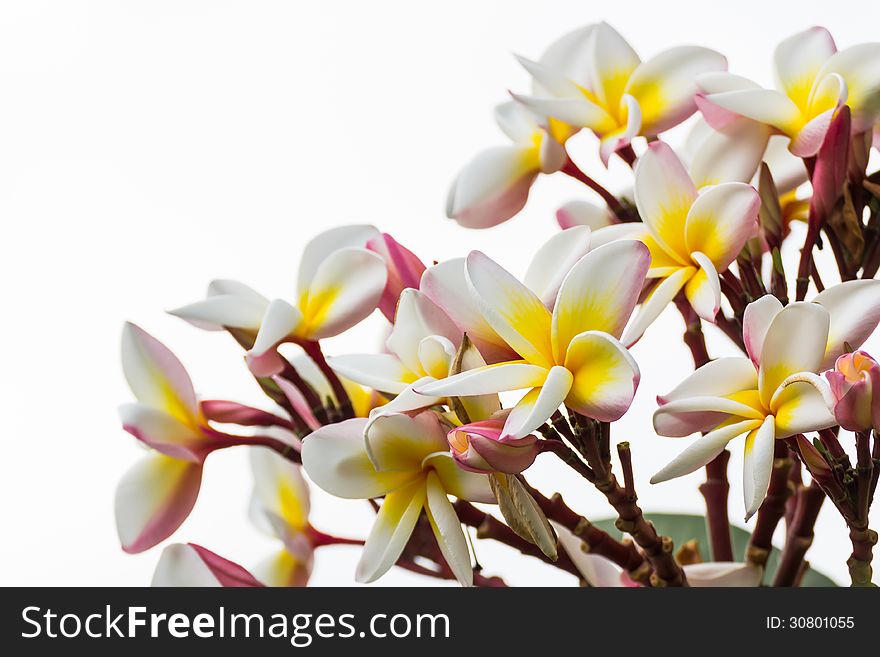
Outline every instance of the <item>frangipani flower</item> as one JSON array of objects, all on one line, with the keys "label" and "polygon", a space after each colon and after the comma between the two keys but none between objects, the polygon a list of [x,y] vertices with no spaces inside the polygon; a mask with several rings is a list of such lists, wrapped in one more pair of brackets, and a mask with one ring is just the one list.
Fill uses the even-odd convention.
[{"label": "frangipani flower", "polygon": [[309,521],[310,501],[308,487],[302,476],[298,465],[265,448],[256,448],[250,452],[250,461],[254,484],[250,508],[251,519],[258,528],[282,541],[283,548],[260,564],[255,570],[258,578],[267,585],[276,587],[305,586],[312,571],[314,548]]},{"label": "frangipani flower", "polygon": [[880,281],[852,281],[828,289],[816,297],[815,303],[797,302],[784,308],[774,296],[767,295],[749,305],[744,316],[744,339],[749,358],[720,358],[698,369],[670,393],[657,399],[661,405],[654,415],[654,427],[659,435],[677,437],[706,432],[651,479],[653,484],[693,472],[713,459],[736,437],[746,434],[744,466],[744,494],[747,519],[756,512],[766,493],[772,468],[775,439],[834,426],[836,422],[830,410],[833,403],[830,389],[818,374],[827,360],[839,354],[844,341],[859,346],[874,329],[880,319]]},{"label": "frangipani flower", "polygon": [[852,431],[866,431],[880,427],[880,366],[874,358],[864,351],[858,351],[838,356],[834,369],[826,373],[835,402],[833,411],[838,424],[845,429]]},{"label": "frangipani flower", "polygon": [[646,329],[683,287],[686,298],[699,317],[713,322],[720,306],[720,291],[719,272],[723,272],[741,251],[747,240],[755,234],[760,199],[756,190],[749,185],[737,181],[710,186],[699,192],[681,162],[669,146],[661,142],[654,142],[638,161],[635,170],[635,200],[644,224],[621,224],[598,231],[599,235],[605,233],[643,241],[650,251],[651,262],[647,277],[656,281],[643,303],[637,316],[624,335],[623,344],[630,345],[637,341]]},{"label": "frangipani flower", "polygon": [[387,268],[387,281],[378,307],[389,322],[393,322],[398,301],[403,290],[407,288],[418,288],[420,279],[426,267],[418,257],[399,243],[390,234],[384,233],[379,236],[369,239],[366,244],[368,249],[378,254],[385,260]]},{"label": "frangipani flower", "polygon": [[604,22],[571,32],[551,46],[538,63],[520,57],[521,62],[533,77],[537,86],[534,96],[513,96],[536,113],[553,118],[575,127],[593,130],[601,140],[600,155],[606,166],[613,152],[628,145],[636,136],[654,137],[680,123],[695,112],[696,76],[705,72],[726,70],[726,58],[713,50],[692,46],[670,48],[643,62],[618,32]]},{"label": "frangipani flower", "polygon": [[536,294],[482,253],[475,251],[468,256],[466,266],[467,283],[484,318],[518,355],[520,359],[479,367],[415,389],[419,394],[462,397],[523,389],[530,390],[510,412],[503,430],[505,436],[522,439],[543,424],[563,403],[577,412],[602,421],[618,420],[629,407],[639,381],[639,369],[626,349],[618,340],[638,299],[649,264],[650,254],[642,242],[626,240],[602,246],[582,257],[563,279],[552,313]]},{"label": "frangipani flower", "polygon": [[385,289],[388,276],[386,263],[382,256],[366,248],[368,241],[380,236],[373,226],[345,226],[321,233],[306,245],[300,262],[296,298],[293,304],[280,298],[270,301],[246,285],[233,281],[218,280],[210,283],[207,299],[170,311],[175,315],[208,330],[237,329],[252,335],[253,345],[248,353],[249,365],[256,376],[267,376],[278,373],[281,364],[275,351],[278,344],[286,340],[314,341],[336,335],[350,328],[368,316],[378,305]]},{"label": "frangipani flower", "polygon": [[815,27],[793,35],[778,45],[774,57],[778,91],[764,89],[747,79],[727,73],[713,73],[700,76],[697,81],[703,93],[700,106],[707,120],[716,126],[723,125],[731,115],[745,116],[773,128],[791,139],[790,151],[801,158],[815,155],[822,143],[836,109],[846,103],[853,111],[853,134],[873,130],[880,108],[880,43],[861,44],[838,52],[830,34],[825,28]]},{"label": "frangipani flower", "polygon": [[514,143],[485,150],[473,158],[457,176],[450,189],[447,200],[447,216],[467,228],[487,228],[500,224],[518,213],[526,204],[531,186],[539,173],[552,173],[561,169],[566,160],[565,150],[549,130],[539,124],[528,110],[511,101],[498,106],[495,111],[496,121],[501,129]]},{"label": "frangipani flower", "polygon": [[264,585],[240,565],[228,560],[201,546],[191,543],[175,543],[167,546],[163,551],[154,573],[151,586],[156,587],[263,587]]},{"label": "frangipani flower", "polygon": [[421,514],[424,510],[442,553],[457,579],[464,585],[472,584],[473,574],[469,550],[456,513],[447,495],[477,502],[491,503],[495,501],[486,476],[465,471],[457,465],[449,451],[445,428],[436,413],[427,410],[414,417],[398,414],[380,416],[371,425],[365,439],[366,420],[358,418],[323,427],[305,439],[302,453],[304,468],[313,482],[333,495],[351,500],[385,497],[372,530],[365,544],[356,574],[358,582],[371,582],[383,575],[400,557]]},{"label": "frangipani flower", "polygon": [[[570,531],[557,523],[551,521],[561,544],[587,583],[594,587],[635,587],[640,586],[626,575],[622,568],[603,556],[583,551],[584,543]],[[762,569],[752,564],[733,562],[709,562],[683,565],[689,587],[759,587],[762,577]]]},{"label": "frangipani flower", "polygon": [[452,428],[447,435],[448,440],[453,456],[462,468],[475,472],[489,473],[498,472],[513,474],[519,473],[531,466],[540,451],[537,437],[531,434],[518,439],[504,434],[506,415],[475,422]]}]

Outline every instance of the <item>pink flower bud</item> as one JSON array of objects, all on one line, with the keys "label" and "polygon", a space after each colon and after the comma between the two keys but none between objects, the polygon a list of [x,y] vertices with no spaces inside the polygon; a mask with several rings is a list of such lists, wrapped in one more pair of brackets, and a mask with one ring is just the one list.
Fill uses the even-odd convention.
[{"label": "pink flower bud", "polygon": [[368,240],[366,247],[380,256],[385,260],[387,268],[387,281],[379,305],[379,309],[388,320],[393,323],[398,300],[402,291],[407,288],[419,289],[421,276],[426,267],[417,256],[401,245],[388,234],[384,233],[380,236]]},{"label": "pink flower bud", "polygon": [[448,432],[447,437],[453,456],[462,468],[476,472],[500,472],[510,474],[520,473],[531,465],[539,452],[538,439],[532,434],[519,439],[502,435],[505,418],[494,418],[488,420],[472,423],[454,428]]},{"label": "pink flower bud", "polygon": [[880,390],[880,364],[864,351],[858,351],[838,356],[834,369],[826,373],[835,402],[834,412],[837,422],[845,429],[853,431],[863,431],[880,427],[880,400],[875,398],[873,388]]}]

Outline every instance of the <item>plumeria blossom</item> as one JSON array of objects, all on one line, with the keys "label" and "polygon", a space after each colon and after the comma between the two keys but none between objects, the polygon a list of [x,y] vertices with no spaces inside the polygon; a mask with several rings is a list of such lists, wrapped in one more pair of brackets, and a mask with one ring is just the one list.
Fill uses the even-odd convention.
[{"label": "plumeria blossom", "polygon": [[775,439],[834,426],[836,421],[831,411],[833,398],[826,382],[818,375],[827,361],[839,354],[845,342],[858,346],[869,336],[880,320],[880,280],[844,282],[816,296],[815,302],[797,302],[785,307],[772,295],[765,296],[750,304],[744,314],[744,339],[749,358],[720,358],[698,369],[670,393],[657,399],[661,405],[654,415],[654,428],[660,436],[683,437],[698,432],[706,432],[651,479],[653,484],[693,472],[713,459],[735,438],[745,435],[744,458],[744,494],[747,519],[757,511],[766,493],[772,468]]},{"label": "plumeria blossom", "polygon": [[254,484],[250,507],[251,519],[258,528],[279,540],[283,547],[261,563],[255,570],[257,577],[268,586],[305,586],[312,571],[314,550],[313,537],[308,519],[310,508],[309,490],[298,465],[282,457],[276,452],[263,448],[254,448],[249,455]]},{"label": "plumeria blossom", "polygon": [[[553,526],[557,533],[560,543],[589,586],[597,587],[636,587],[641,586],[630,578],[622,568],[603,556],[584,551],[584,543],[566,528],[554,522]],[[735,562],[708,562],[684,565],[683,569],[687,577],[688,584],[692,587],[759,587],[762,577],[762,569],[751,564]]]},{"label": "plumeria blossom", "polygon": [[495,501],[486,476],[465,471],[457,465],[450,452],[446,436],[447,429],[436,412],[426,411],[412,417],[401,414],[385,415],[376,419],[365,434],[366,420],[358,418],[323,427],[305,439],[302,454],[304,467],[311,480],[323,489],[338,497],[356,499],[384,498],[356,570],[356,580],[369,583],[380,577],[393,566],[401,555],[422,512],[426,515],[443,555],[459,582],[471,586],[473,579],[470,552],[456,513],[447,496],[478,502],[491,503]]},{"label": "plumeria blossom", "polygon": [[519,438],[515,438],[505,434],[506,412],[502,415],[452,428],[447,435],[448,440],[453,456],[461,467],[469,471],[486,473],[499,472],[511,474],[517,474],[531,466],[540,451],[537,437],[532,434]]},{"label": "plumeria blossom", "polygon": [[844,354],[837,358],[834,369],[824,374],[829,382],[834,399],[834,415],[839,425],[845,429],[853,431],[864,431],[880,428],[880,364],[870,355],[862,350]]},{"label": "plumeria blossom", "polygon": [[191,543],[175,543],[167,546],[162,553],[153,576],[151,587],[236,587],[255,588],[265,586],[243,567],[199,545]]},{"label": "plumeria blossom", "polygon": [[402,292],[407,288],[418,288],[420,279],[426,267],[418,257],[399,243],[390,234],[384,233],[379,236],[371,238],[365,243],[368,249],[378,254],[385,260],[387,268],[387,282],[379,303],[379,309],[389,322],[393,322],[396,308]]},{"label": "plumeria blossom", "polygon": [[214,280],[209,286],[207,299],[170,311],[175,315],[208,330],[237,329],[252,337],[253,344],[248,353],[248,364],[257,376],[269,376],[280,371],[281,363],[275,350],[279,343],[290,340],[312,341],[336,335],[354,326],[375,310],[383,296],[388,278],[386,261],[383,256],[367,248],[369,242],[381,236],[373,226],[358,225],[335,228],[320,234],[306,245],[300,263],[295,300],[291,303],[283,299],[270,300],[242,283],[225,280]]},{"label": "plumeria blossom", "polygon": [[519,359],[476,368],[437,382],[416,387],[416,392],[426,395],[463,397],[523,389],[529,390],[509,413],[502,434],[514,438],[523,438],[539,427],[563,404],[583,415],[607,422],[619,419],[629,407],[639,381],[639,368],[619,339],[638,299],[649,264],[650,254],[642,242],[626,240],[600,247],[583,256],[571,269],[562,281],[552,313],[535,293],[481,252],[471,252],[466,261],[467,284],[484,318],[518,355]]},{"label": "plumeria blossom", "polygon": [[562,168],[566,159],[564,148],[548,128],[540,124],[530,111],[511,101],[498,106],[495,111],[496,122],[513,143],[488,149],[475,156],[457,176],[450,189],[447,200],[447,216],[467,228],[488,228],[504,222],[519,212],[527,201],[532,184],[540,173],[553,173]]},{"label": "plumeria blossom", "polygon": [[726,58],[712,50],[692,45],[668,49],[643,62],[632,48],[614,28],[604,22],[571,32],[553,44],[539,61],[519,60],[535,80],[535,94],[531,96],[514,95],[517,100],[534,111],[574,127],[592,130],[600,139],[600,157],[606,165],[614,152],[628,145],[637,136],[653,137],[684,121],[696,110],[694,95],[698,91],[694,78],[699,74],[727,69]]},{"label": "plumeria blossom", "polygon": [[701,74],[697,81],[703,93],[699,102],[705,118],[716,126],[724,125],[733,115],[743,116],[767,125],[791,139],[790,150],[798,157],[809,157],[815,155],[822,143],[836,109],[846,103],[853,111],[853,134],[859,134],[873,129],[880,110],[880,43],[862,44],[838,51],[829,31],[820,27],[814,27],[789,37],[778,45],[774,57],[777,90],[764,89],[750,80],[728,73]]},{"label": "plumeria blossom", "polygon": [[637,316],[624,335],[623,341],[627,346],[633,344],[681,290],[698,316],[712,323],[720,307],[721,294],[719,276],[735,259],[749,238],[756,234],[760,197],[754,188],[742,182],[729,182],[707,187],[699,192],[684,166],[669,146],[661,142],[654,142],[639,160],[635,170],[635,200],[644,224],[621,224],[598,231],[597,237],[603,233],[643,241],[650,251],[651,263],[646,277],[655,281],[643,302]]}]

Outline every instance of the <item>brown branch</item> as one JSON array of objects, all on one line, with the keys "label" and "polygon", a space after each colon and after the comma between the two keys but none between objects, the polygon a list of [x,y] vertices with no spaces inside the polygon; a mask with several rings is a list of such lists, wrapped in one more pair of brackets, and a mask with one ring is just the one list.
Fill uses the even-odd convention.
[{"label": "brown branch", "polygon": [[789,476],[792,466],[792,462],[785,444],[781,441],[776,441],[775,448],[774,462],[767,494],[764,501],[758,511],[755,528],[749,541],[745,555],[747,562],[763,568],[766,564],[773,547],[772,538],[777,526],[785,514],[787,501],[792,493],[789,483]]},{"label": "brown branch", "polygon": [[847,562],[851,576],[852,586],[860,587],[871,586],[872,572],[873,547],[877,542],[877,533],[868,527],[868,514],[871,502],[873,473],[874,467],[870,445],[870,431],[856,431],[856,443],[857,463],[855,471],[855,484],[856,492],[854,502],[853,518],[849,521],[851,541],[854,549]]},{"label": "brown branch", "polygon": [[344,386],[338,376],[328,364],[318,341],[303,341],[298,343],[316,364],[329,383],[336,399],[340,416],[340,419],[348,419],[353,417],[354,413],[352,403]]},{"label": "brown branch", "polygon": [[728,512],[728,499],[730,487],[727,475],[727,467],[731,452],[725,449],[712,461],[706,467],[707,480],[698,487],[705,500],[707,512],[707,520],[711,552],[713,561],[722,562],[734,561],[732,542]]},{"label": "brown branch", "polygon": [[825,493],[816,483],[806,486],[801,486],[797,492],[797,507],[791,525],[787,534],[785,544],[774,581],[774,586],[783,587],[796,586],[804,570],[804,558],[813,540],[815,523],[822,505],[826,497]]},{"label": "brown branch", "polygon": [[599,195],[605,202],[608,207],[621,222],[633,222],[638,220],[628,208],[624,207],[622,203],[608,190],[586,174],[569,158],[560,171],[584,184]]}]

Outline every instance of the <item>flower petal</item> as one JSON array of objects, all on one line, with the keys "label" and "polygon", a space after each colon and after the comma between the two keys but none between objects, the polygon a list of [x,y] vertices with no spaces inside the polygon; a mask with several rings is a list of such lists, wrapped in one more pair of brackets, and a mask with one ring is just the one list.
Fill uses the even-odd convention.
[{"label": "flower petal", "polygon": [[665,404],[677,400],[698,396],[704,396],[723,397],[746,390],[755,390],[757,386],[757,371],[748,359],[740,357],[723,357],[709,362],[692,373],[680,384],[670,392],[657,398],[658,404]]},{"label": "flower petal", "polygon": [[327,230],[312,238],[304,247],[300,261],[297,280],[297,298],[301,298],[307,294],[319,269],[326,259],[338,250],[348,248],[365,248],[369,240],[380,238],[380,232],[372,225],[348,225]]},{"label": "flower petal", "polygon": [[599,331],[607,333],[616,338],[620,337],[638,301],[651,260],[649,250],[643,243],[633,240],[623,240],[602,246],[581,258],[568,274],[560,287],[552,318],[552,345],[556,363],[563,360],[573,338],[585,331]]},{"label": "flower petal", "polygon": [[635,169],[635,199],[640,215],[656,240],[670,256],[677,259],[684,265],[689,263],[689,254],[685,240],[685,227],[688,213],[697,196],[695,187],[680,160],[667,144],[658,141],[650,144],[648,149],[638,160]]},{"label": "flower petal", "polygon": [[837,424],[833,413],[834,401],[831,391],[825,380],[813,373],[803,372],[788,377],[779,387],[771,400],[770,407],[776,418],[776,438],[784,438],[796,434],[828,428]]},{"label": "flower petal", "polygon": [[297,332],[300,337],[314,340],[334,336],[350,328],[367,317],[377,308],[387,281],[387,270],[382,257],[364,248],[347,248],[334,251],[320,263],[310,283],[303,307],[303,324]]},{"label": "flower petal", "polygon": [[687,215],[685,232],[686,248],[691,253],[698,251],[703,253],[711,260],[718,272],[723,272],[736,258],[749,238],[756,234],[758,211],[760,204],[760,198],[757,192],[750,184],[730,182],[706,188],[694,202]]},{"label": "flower petal", "polygon": [[707,464],[723,451],[730,440],[761,425],[759,420],[746,420],[719,428],[698,438],[667,465],[651,478],[651,484],[664,482],[693,472]]},{"label": "flower petal", "polygon": [[775,70],[778,87],[799,106],[806,108],[811,90],[821,68],[836,51],[834,40],[827,29],[820,27],[813,27],[790,36],[781,42],[776,48],[774,55]]},{"label": "flower petal", "polygon": [[689,171],[697,188],[728,182],[739,182],[746,183],[752,180],[766,151],[771,132],[768,127],[748,119],[738,117],[719,130],[708,128],[706,133],[702,134],[691,160]]},{"label": "flower petal", "polygon": [[395,323],[386,345],[391,352],[397,355],[404,365],[412,372],[421,372],[422,366],[419,356],[420,343],[426,338],[432,336],[440,336],[457,346],[461,342],[462,332],[441,308],[422,292],[414,289],[405,289],[400,296],[395,319]]},{"label": "flower petal", "polygon": [[747,353],[752,361],[756,366],[760,365],[764,341],[771,323],[783,308],[782,304],[774,295],[768,294],[752,302],[746,307],[743,317],[743,337]]},{"label": "flower petal", "polygon": [[536,295],[496,263],[479,251],[472,251],[466,259],[466,275],[469,287],[476,298],[481,312],[486,320],[508,345],[529,362],[548,367],[553,364],[553,353],[550,341],[551,314]]},{"label": "flower petal", "polygon": [[605,109],[583,96],[560,98],[546,98],[517,94],[511,94],[515,101],[539,115],[553,118],[573,126],[588,128],[600,132],[610,129],[614,124],[614,120]]},{"label": "flower petal", "polygon": [[300,466],[283,457],[275,451],[265,448],[258,447],[250,450],[250,463],[254,484],[253,497],[255,503],[251,506],[259,512],[272,514],[283,520],[287,528],[292,531],[301,531],[307,527],[310,508],[310,497],[307,485],[302,476]]},{"label": "flower petal", "polygon": [[115,512],[117,529],[123,550],[128,553],[142,552],[156,545],[171,535],[188,516],[196,501],[200,486],[202,470],[201,464],[177,459],[156,452],[144,458],[133,466],[123,477],[117,487],[115,499]]},{"label": "flower petal", "polygon": [[626,93],[633,96],[638,102],[642,113],[642,134],[647,136],[659,134],[679,124],[696,111],[694,96],[698,90],[695,80],[696,75],[727,69],[727,62],[724,56],[711,49],[694,46],[680,46],[663,51],[640,65],[633,73],[626,86]]},{"label": "flower petal", "polygon": [[585,550],[586,544],[565,527],[551,520],[551,524],[556,532],[560,544],[571,559],[585,581],[592,587],[623,587],[622,569],[608,559],[599,555],[591,553]]},{"label": "flower petal", "polygon": [[257,335],[250,353],[253,357],[259,357],[267,353],[283,340],[292,335],[300,325],[303,318],[299,310],[282,299],[274,299],[267,307]]},{"label": "flower petal", "polygon": [[880,47],[879,43],[865,43],[846,48],[831,56],[816,75],[819,80],[832,73],[838,73],[845,81],[848,89],[847,104],[853,109],[853,128],[855,132],[870,130],[872,125],[876,122],[880,105]]},{"label": "flower petal", "polygon": [[640,59],[633,49],[619,33],[607,23],[603,21],[596,25],[591,34],[592,44],[592,52],[589,88],[605,107],[616,108],[619,104],[628,80],[640,64]]},{"label": "flower petal", "polygon": [[311,573],[313,562],[313,555],[309,554],[304,558],[290,553],[286,549],[282,549],[259,564],[255,571],[261,581],[265,582],[266,586],[277,587],[306,587]]},{"label": "flower petal", "polygon": [[167,546],[162,552],[151,582],[151,587],[263,587],[262,583],[257,580],[243,567],[198,545],[176,543]]},{"label": "flower petal", "polygon": [[393,322],[398,301],[402,291],[408,288],[418,288],[419,282],[426,267],[417,256],[399,243],[390,234],[384,233],[379,237],[371,239],[365,244],[367,248],[383,257],[386,263],[387,273],[387,280],[379,306],[381,311],[389,322]]},{"label": "flower petal", "polygon": [[382,504],[370,533],[364,546],[356,571],[356,580],[361,583],[368,583],[374,581],[383,575],[396,563],[407,543],[418,520],[426,500],[426,489],[424,477],[420,476],[418,480],[403,488],[387,494]]},{"label": "flower petal", "polygon": [[759,389],[762,401],[767,407],[778,386],[790,375],[801,372],[815,372],[819,370],[823,360],[829,328],[829,313],[821,306],[815,303],[795,302],[784,308],[772,321],[765,337],[759,371]]},{"label": "flower petal", "polygon": [[766,417],[760,427],[751,431],[745,441],[743,469],[743,488],[746,511],[746,521],[756,512],[763,502],[767,492],[772,471],[775,445],[775,436],[774,417],[771,415]]},{"label": "flower petal", "polygon": [[583,226],[593,230],[597,230],[612,225],[612,216],[607,208],[600,207],[589,202],[576,200],[567,202],[557,210],[556,215],[557,221],[561,229],[566,230],[574,227]]},{"label": "flower petal", "polygon": [[721,297],[720,283],[717,271],[712,261],[705,254],[695,250],[692,254],[693,259],[700,264],[700,269],[690,278],[685,286],[685,295],[690,304],[699,317],[713,323],[720,307]]},{"label": "flower petal", "polygon": [[763,569],[750,563],[732,562],[709,562],[690,564],[683,566],[688,583],[692,587],[759,587],[763,574]]},{"label": "flower petal", "polygon": [[416,393],[433,396],[460,396],[485,395],[514,390],[530,388],[541,386],[546,378],[549,369],[522,361],[509,361],[468,370],[441,380],[417,387]]},{"label": "flower petal", "polygon": [[587,331],[576,336],[570,343],[565,358],[565,367],[574,377],[569,394],[565,401],[566,405],[577,412],[600,421],[609,422],[619,419],[629,408],[639,383],[640,375],[638,366],[626,348],[611,335],[596,331]]},{"label": "flower petal", "polygon": [[210,283],[208,296],[205,300],[186,305],[168,312],[204,330],[222,330],[226,327],[257,331],[259,327],[269,301],[251,288],[235,281],[218,280]]},{"label": "flower petal", "polygon": [[413,417],[403,414],[390,414],[378,416],[370,423],[365,435],[365,443],[368,454],[376,470],[380,472],[416,472],[421,470],[423,460],[428,456],[439,451],[448,451],[446,433],[435,413],[428,411]]},{"label": "flower petal", "polygon": [[427,476],[427,492],[425,508],[428,519],[442,554],[457,580],[464,586],[471,586],[473,582],[473,571],[469,549],[460,522],[454,509],[447,497],[446,492],[439,478],[435,472],[429,472]]},{"label": "flower petal", "polygon": [[565,367],[555,366],[550,369],[542,386],[529,391],[516,405],[507,417],[502,436],[514,438],[523,438],[547,421],[553,413],[557,411],[568,395],[572,385],[573,379],[572,374]]},{"label": "flower petal", "polygon": [[654,428],[658,435],[670,437],[681,437],[688,436],[696,432],[706,432],[731,419],[742,419],[763,420],[765,413],[735,399],[702,395],[677,399],[662,406],[655,411],[653,418]]},{"label": "flower petal", "polygon": [[622,343],[627,347],[631,346],[641,338],[647,328],[654,322],[692,276],[696,273],[696,269],[692,267],[681,267],[655,285],[648,295],[642,302],[640,308],[632,321],[627,327],[621,339]]},{"label": "flower petal", "polygon": [[375,498],[406,486],[421,476],[421,472],[377,472],[370,459],[365,448],[364,433],[367,422],[365,418],[356,418],[323,427],[312,433],[303,441],[302,456],[303,466],[310,479],[321,488],[338,497],[353,499]]},{"label": "flower petal", "polygon": [[333,357],[327,360],[333,370],[342,376],[356,382],[379,391],[398,395],[419,377],[407,367],[396,356],[389,354],[357,354]]},{"label": "flower petal", "polygon": [[179,421],[193,425],[196,418],[200,417],[196,397],[190,377],[181,363],[167,347],[133,323],[126,323],[123,330],[122,343],[122,363],[124,375],[137,400],[145,404],[164,411]]},{"label": "flower petal", "polygon": [[706,95],[705,99],[712,104],[737,115],[752,119],[761,123],[775,127],[790,136],[798,134],[801,122],[801,113],[796,104],[782,92],[757,88],[714,93]]},{"label": "flower petal", "polygon": [[511,218],[523,208],[527,200],[531,186],[537,176],[539,168],[538,154],[532,146],[511,145],[491,148],[480,153],[467,163],[452,185],[447,202],[447,216],[457,221],[460,225],[470,228],[488,228],[499,224]]},{"label": "flower petal", "polygon": [[433,469],[439,477],[445,491],[457,498],[479,503],[494,504],[496,500],[486,475],[467,471],[458,465],[448,449],[428,456],[423,463],[423,467]]},{"label": "flower petal", "polygon": [[578,260],[589,252],[591,231],[586,227],[575,227],[558,232],[540,247],[533,257],[524,277],[524,284],[537,295],[545,306],[552,310],[560,287],[565,277]]},{"label": "flower petal", "polygon": [[816,296],[814,301],[826,309],[831,317],[825,356],[822,363],[822,368],[830,368],[838,356],[844,353],[844,342],[849,343],[853,350],[859,348],[874,331],[880,321],[880,280],[869,279],[863,280],[848,281],[828,288]]},{"label": "flower petal", "polygon": [[212,441],[190,423],[185,423],[168,413],[146,404],[134,403],[120,406],[119,411],[124,429],[143,443],[169,456],[179,459],[198,463],[204,460],[213,447]]}]

